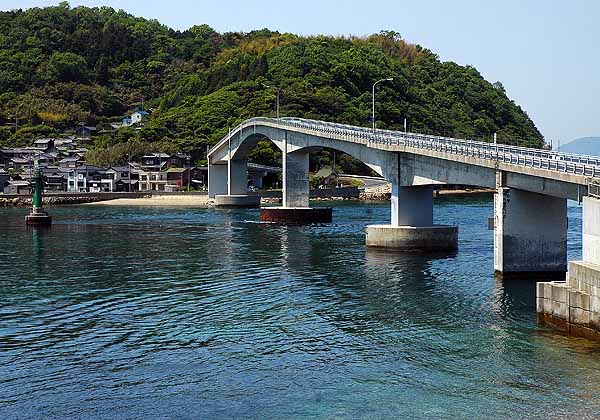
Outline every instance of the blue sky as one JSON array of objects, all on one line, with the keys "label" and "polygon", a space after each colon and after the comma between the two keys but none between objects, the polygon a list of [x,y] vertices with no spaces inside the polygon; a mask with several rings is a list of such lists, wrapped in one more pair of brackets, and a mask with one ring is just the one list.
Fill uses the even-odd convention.
[{"label": "blue sky", "polygon": [[[344,34],[365,35],[385,29],[398,31],[407,41],[419,44],[437,53],[441,59],[475,66],[488,81],[502,81],[509,96],[525,109],[548,140],[565,142],[579,137],[600,135],[600,45],[600,2],[593,0],[505,0],[493,2],[473,0],[410,0],[361,0],[306,0],[299,2],[264,0],[259,1],[229,0],[219,2],[198,0],[120,0],[71,0],[71,6],[82,5],[93,6],[106,5],[148,18],[154,18],[173,28],[184,29],[195,24],[207,23],[218,31],[246,31],[267,27],[271,29],[302,34]],[[52,5],[59,1],[29,0],[0,0],[0,10]]]}]

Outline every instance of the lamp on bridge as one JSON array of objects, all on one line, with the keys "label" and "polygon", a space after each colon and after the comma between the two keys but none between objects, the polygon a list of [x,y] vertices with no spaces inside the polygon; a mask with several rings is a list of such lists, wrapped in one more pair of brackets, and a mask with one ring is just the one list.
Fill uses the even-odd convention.
[{"label": "lamp on bridge", "polygon": [[376,85],[382,82],[387,81],[393,81],[393,78],[389,77],[391,78],[386,78],[378,80],[373,84],[372,89],[372,123],[373,133],[375,133],[376,129],[375,108],[375,89]]}]

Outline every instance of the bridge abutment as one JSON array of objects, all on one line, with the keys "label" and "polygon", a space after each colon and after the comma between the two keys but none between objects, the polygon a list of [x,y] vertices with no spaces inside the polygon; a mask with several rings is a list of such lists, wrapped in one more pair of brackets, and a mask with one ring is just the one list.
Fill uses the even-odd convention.
[{"label": "bridge abutment", "polygon": [[494,241],[494,266],[495,272],[504,277],[544,277],[563,278],[567,268],[567,206],[566,199],[525,191],[520,189],[499,187],[494,200],[494,224],[495,228]]},{"label": "bridge abutment", "polygon": [[213,164],[209,163],[208,168],[208,194],[209,198],[215,198],[216,195],[226,195],[228,191],[228,168],[227,164]]},{"label": "bridge abutment", "polygon": [[249,195],[247,192],[247,160],[230,159],[225,165],[221,164],[209,164],[209,197],[215,199],[215,205],[219,207],[260,207],[260,195]]},{"label": "bridge abutment", "polygon": [[395,250],[424,252],[431,251],[452,251],[457,249],[458,241],[458,228],[454,226],[433,225],[433,185],[402,187],[393,182],[392,186],[391,209],[391,225],[367,225],[366,230],[366,243],[367,247]]},{"label": "bridge abutment", "polygon": [[592,197],[583,197],[583,238],[582,261],[570,261],[566,281],[542,282],[538,283],[536,297],[538,322],[562,331],[574,336],[580,336],[593,339],[600,340],[600,200]]}]

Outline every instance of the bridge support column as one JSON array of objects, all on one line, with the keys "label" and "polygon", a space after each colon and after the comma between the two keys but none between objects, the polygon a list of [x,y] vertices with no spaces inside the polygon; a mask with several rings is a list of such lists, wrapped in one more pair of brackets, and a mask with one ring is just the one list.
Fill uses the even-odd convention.
[{"label": "bridge support column", "polygon": [[537,318],[539,323],[545,324],[574,336],[580,336],[600,341],[600,199],[589,197],[583,197],[583,261],[570,261],[566,281],[543,282],[537,283],[536,301],[537,305]]},{"label": "bridge support column", "polygon": [[208,168],[208,192],[209,198],[215,198],[216,195],[220,195],[227,194],[228,186],[227,187],[228,179],[228,166],[223,164],[213,164],[209,163]]},{"label": "bridge support column", "polygon": [[[260,221],[264,221],[280,223],[328,223],[332,221],[332,208],[327,207],[309,208],[309,151],[297,151],[292,153],[283,153],[283,207],[261,207]],[[287,148],[287,142],[285,142],[285,148]]]},{"label": "bridge support column", "polygon": [[549,196],[512,188],[499,187],[495,196],[494,222],[495,226],[494,245],[494,265],[495,271],[503,276],[519,277],[542,276],[564,277],[567,267],[567,206],[566,199]]},{"label": "bridge support column", "polygon": [[209,197],[214,198],[216,206],[223,207],[259,207],[260,203],[260,195],[247,195],[247,160],[238,160],[232,159],[225,165],[209,165]]},{"label": "bridge support column", "polygon": [[309,208],[309,153],[300,151],[293,153],[286,153],[283,162],[283,207],[290,207]]},{"label": "bridge support column", "polygon": [[426,252],[431,251],[451,251],[456,250],[458,241],[458,228],[453,226],[433,225],[433,186],[400,187],[393,182],[392,186],[391,209],[391,225],[370,225],[366,227],[366,243],[368,247],[393,249],[397,250]]}]

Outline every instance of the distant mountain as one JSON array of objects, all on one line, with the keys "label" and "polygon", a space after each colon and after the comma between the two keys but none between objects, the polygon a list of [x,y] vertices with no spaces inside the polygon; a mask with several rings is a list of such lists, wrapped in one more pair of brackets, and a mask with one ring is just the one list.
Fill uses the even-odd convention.
[{"label": "distant mountain", "polygon": [[561,147],[560,149],[562,152],[583,154],[600,156],[600,137],[586,137],[577,139]]}]

